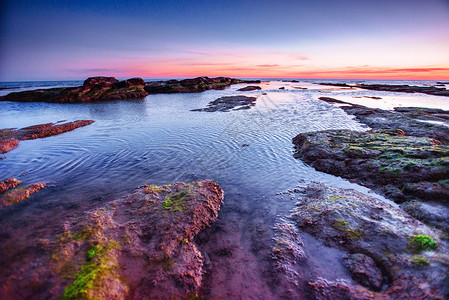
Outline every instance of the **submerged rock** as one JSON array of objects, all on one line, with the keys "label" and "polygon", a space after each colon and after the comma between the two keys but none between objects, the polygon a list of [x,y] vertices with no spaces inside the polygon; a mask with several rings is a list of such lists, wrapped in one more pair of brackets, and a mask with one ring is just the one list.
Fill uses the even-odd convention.
[{"label": "submerged rock", "polygon": [[432,138],[406,136],[400,131],[388,131],[358,132],[347,130],[328,130],[317,132],[299,134],[293,140],[296,149],[295,157],[300,158],[317,170],[354,180],[363,185],[370,187],[392,199],[398,202],[417,199],[423,201],[437,201],[449,205],[449,146],[436,143]]},{"label": "submerged rock", "polygon": [[194,242],[195,236],[213,222],[216,218],[223,199],[223,193],[220,187],[212,181],[203,180],[191,183],[178,183],[162,186],[143,186],[128,196],[110,203],[103,207],[83,214],[64,224],[57,236],[49,240],[40,240],[40,251],[22,256],[22,261],[3,271],[0,279],[3,289],[0,293],[1,298],[17,297],[22,298],[37,297],[71,299],[78,298],[113,299],[123,299],[127,298],[144,299],[150,298],[165,299],[195,297],[201,285],[202,281],[204,259]]},{"label": "submerged rock", "polygon": [[18,147],[19,140],[30,140],[39,138],[43,138],[60,134],[66,132],[71,131],[77,128],[86,126],[91,124],[96,121],[90,120],[78,120],[73,122],[59,123],[49,123],[31,126],[20,129],[0,129],[0,153],[5,153],[14,149]]},{"label": "submerged rock", "polygon": [[31,91],[15,92],[0,97],[0,101],[33,102],[69,103],[73,103],[99,101],[124,99],[137,98],[143,98],[149,94],[144,89],[145,82],[140,78],[134,78],[122,81],[118,81],[115,77],[91,77],[84,81],[83,86],[71,88],[62,88],[40,89]]},{"label": "submerged rock", "polygon": [[232,110],[236,110],[249,109],[254,106],[257,99],[257,97],[249,97],[240,95],[238,96],[227,96],[219,98],[209,103],[207,108],[198,109],[194,109],[190,111],[198,111],[213,112],[217,111],[226,112]]},{"label": "submerged rock", "polygon": [[352,85],[337,83],[319,83],[320,85],[335,86],[339,87],[360,88],[370,90],[385,91],[394,92],[417,93],[422,93],[432,95],[445,96],[449,96],[449,91],[443,88],[439,88],[432,86],[426,87],[428,86],[418,86],[400,85],[378,84],[350,84]]},{"label": "submerged rock", "polygon": [[[348,253],[346,260],[342,263],[351,274],[353,281],[345,279],[333,281],[317,278],[309,282],[309,289],[316,299],[390,299],[394,298],[427,299],[444,299],[449,294],[449,251],[447,242],[439,237],[443,235],[441,231],[429,227],[418,221],[400,209],[382,201],[351,190],[342,189],[316,184],[296,189],[301,198],[291,216],[298,228],[323,242],[326,246],[340,249]],[[415,243],[419,243],[420,249],[416,251]]]},{"label": "submerged rock", "polygon": [[260,83],[260,80],[242,80],[226,77],[218,77],[214,78],[204,77],[198,77],[193,79],[175,80],[161,81],[149,82],[145,83],[145,91],[151,94],[162,93],[191,93],[200,92],[212,89],[223,89],[233,84],[244,83]]},{"label": "submerged rock", "polygon": [[248,91],[261,90],[261,87],[257,86],[249,86],[245,87],[238,89],[238,91]]},{"label": "submerged rock", "polygon": [[[13,188],[22,183],[15,179],[6,179],[0,186],[2,188],[6,188],[6,190],[11,189],[11,191],[4,193],[0,194],[0,209],[21,202],[26,199],[30,198],[30,195],[37,192],[45,187],[47,185],[44,183],[38,183],[32,184],[28,186],[19,188]],[[7,186],[3,186],[4,183]]]},{"label": "submerged rock", "polygon": [[10,178],[8,179],[3,180],[3,182],[0,182],[0,193],[2,193],[10,189],[14,188],[20,184],[23,183],[15,178]]}]

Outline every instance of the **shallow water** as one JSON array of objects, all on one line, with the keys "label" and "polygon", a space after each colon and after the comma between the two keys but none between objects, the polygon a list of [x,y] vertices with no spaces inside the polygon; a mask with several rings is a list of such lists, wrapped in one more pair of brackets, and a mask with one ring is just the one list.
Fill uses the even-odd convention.
[{"label": "shallow water", "polygon": [[[179,181],[190,181],[206,178],[216,181],[224,189],[225,197],[217,222],[199,240],[200,248],[211,260],[205,280],[205,294],[213,298],[220,296],[275,296],[268,288],[264,274],[268,269],[272,234],[271,229],[279,217],[286,216],[295,203],[291,198],[275,195],[280,192],[294,187],[300,181],[313,181],[344,188],[353,188],[380,198],[367,189],[334,176],[318,172],[293,157],[292,138],[302,132],[330,129],[366,130],[366,126],[358,123],[336,106],[317,100],[321,96],[337,97],[354,93],[348,96],[390,94],[376,91],[346,91],[333,90],[329,93],[322,93],[324,88],[307,82],[297,83],[269,82],[260,84],[262,91],[238,92],[237,89],[246,85],[235,85],[225,90],[190,94],[151,95],[142,100],[115,101],[104,103],[70,104],[24,103],[3,102],[0,106],[0,128],[17,128],[38,124],[64,120],[93,119],[96,123],[67,133],[49,138],[20,142],[18,148],[6,154],[6,159],[0,160],[0,179],[15,177],[26,183],[49,182],[49,187],[21,203],[0,211],[0,238],[4,245],[26,246],[30,239],[50,237],[67,220],[84,210],[96,207],[109,200],[123,195],[144,184],[163,184]],[[259,95],[256,106],[252,109],[228,112],[190,112],[191,109],[204,107],[219,96],[240,95]],[[0,266],[7,267],[14,252],[0,259]],[[435,96],[425,96],[428,102],[444,101]],[[233,249],[231,255],[220,255],[225,248]],[[305,86],[307,90],[296,89],[292,86]],[[278,90],[283,85],[287,90]]]}]

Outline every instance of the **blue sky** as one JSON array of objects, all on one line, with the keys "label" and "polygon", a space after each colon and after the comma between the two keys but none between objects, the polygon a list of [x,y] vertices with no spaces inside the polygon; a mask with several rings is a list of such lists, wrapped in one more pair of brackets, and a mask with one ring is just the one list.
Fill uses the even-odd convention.
[{"label": "blue sky", "polygon": [[186,77],[202,75],[215,76],[261,77],[400,78],[449,78],[449,1],[440,0],[352,1],[218,1],[75,1],[2,1],[0,60],[0,80],[35,80],[80,79],[94,75],[158,77]]}]

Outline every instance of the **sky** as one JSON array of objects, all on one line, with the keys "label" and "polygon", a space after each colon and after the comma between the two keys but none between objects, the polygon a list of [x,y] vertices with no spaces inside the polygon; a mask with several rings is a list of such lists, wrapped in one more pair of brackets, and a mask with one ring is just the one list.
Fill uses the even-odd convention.
[{"label": "sky", "polygon": [[201,76],[226,76],[244,78],[304,78],[423,79],[449,80],[449,0],[340,0],[254,1],[240,0],[200,1],[151,1],[96,1],[0,0],[0,81],[53,80],[85,79],[90,76],[114,76],[118,78],[142,77],[147,78],[183,78]]}]

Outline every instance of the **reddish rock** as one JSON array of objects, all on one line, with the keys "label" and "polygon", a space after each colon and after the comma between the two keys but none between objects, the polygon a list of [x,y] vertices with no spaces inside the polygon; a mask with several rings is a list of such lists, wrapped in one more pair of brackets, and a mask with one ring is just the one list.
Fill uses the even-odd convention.
[{"label": "reddish rock", "polygon": [[111,86],[119,82],[116,78],[112,77],[90,77],[84,81],[83,86],[94,86],[98,85],[105,86]]},{"label": "reddish rock", "polygon": [[0,183],[0,193],[2,193],[10,189],[14,188],[20,184],[22,182],[14,178],[8,178],[10,179],[5,179],[4,181]]},{"label": "reddish rock", "polygon": [[90,120],[78,120],[73,122],[59,123],[49,123],[31,126],[20,129],[0,129],[0,153],[5,153],[18,147],[19,140],[28,140],[47,137],[57,135],[66,132],[71,131],[77,128],[86,126],[91,124],[96,121]]},{"label": "reddish rock", "polygon": [[35,297],[71,299],[87,298],[100,299],[185,299],[196,296],[202,283],[204,259],[194,240],[196,235],[212,223],[216,218],[223,199],[223,192],[217,184],[208,180],[189,183],[178,183],[162,186],[143,186],[130,195],[107,204],[101,208],[84,213],[61,225],[61,230],[50,240],[38,240],[42,250],[33,252],[31,248],[24,249],[21,257],[14,257],[15,263],[10,265],[0,273],[0,298],[26,298]]},{"label": "reddish rock", "polygon": [[198,78],[179,80],[181,81],[175,80],[148,82],[145,85],[145,91],[151,94],[162,93],[194,93],[212,89],[223,89],[233,84],[244,83],[260,83],[260,80],[253,81],[243,80],[236,79],[227,77],[218,77],[214,78],[204,77],[196,77]]},{"label": "reddish rock", "polygon": [[71,88],[64,88],[42,89],[37,90],[12,93],[0,97],[0,101],[34,102],[70,103],[88,102],[97,101],[124,99],[143,98],[149,94],[144,89],[144,81],[140,78],[134,78],[123,81],[119,81],[113,77],[91,77],[84,82],[83,86]]},{"label": "reddish rock", "polygon": [[6,153],[18,147],[19,140],[15,139],[9,140],[1,140],[0,138],[0,153]]},{"label": "reddish rock", "polygon": [[35,183],[37,184],[32,184],[26,187],[20,188],[16,188],[7,193],[0,196],[0,209],[20,202],[30,197],[30,195],[44,188],[47,185],[44,183]]}]

